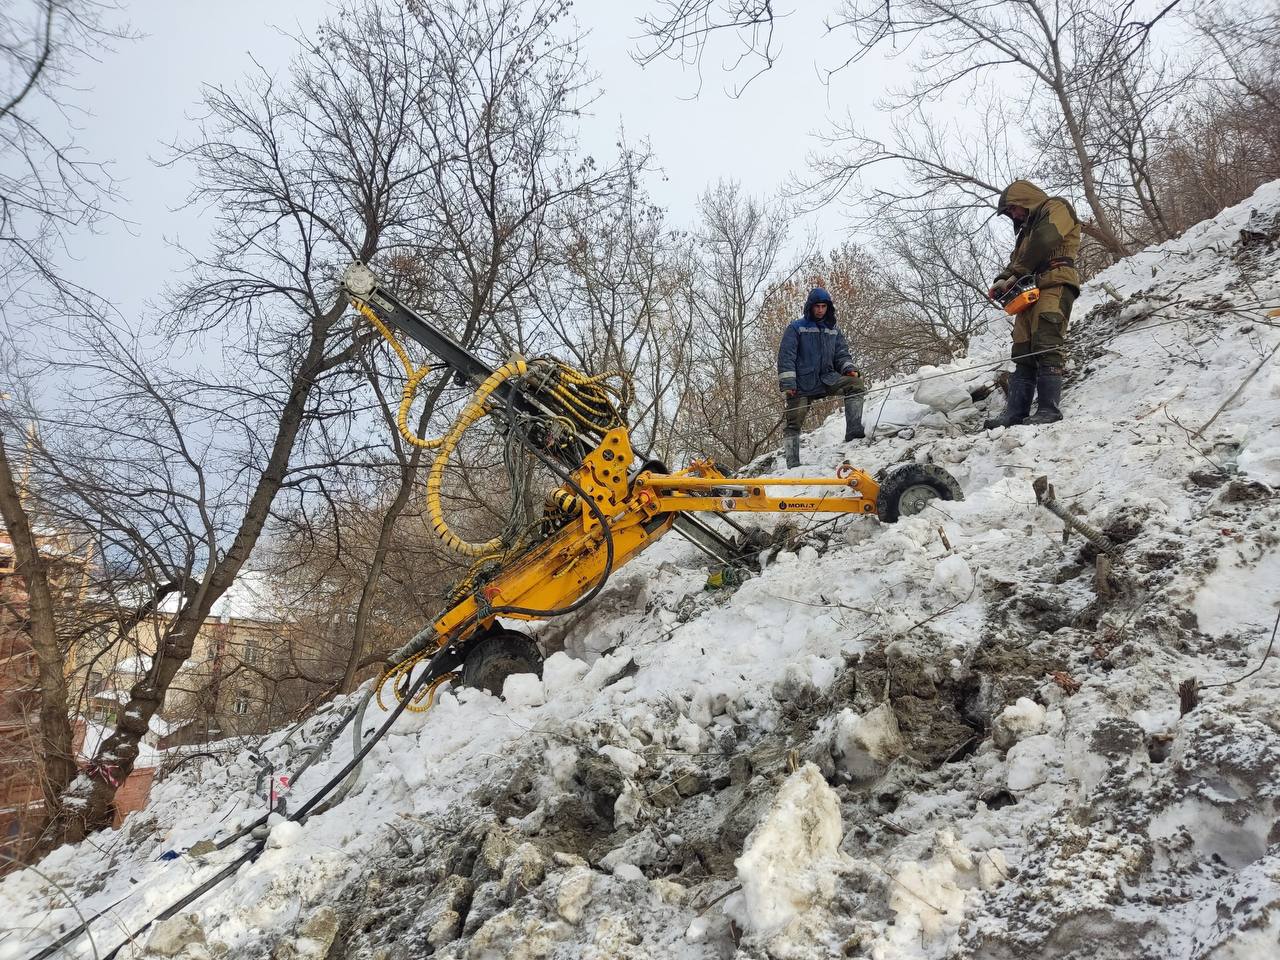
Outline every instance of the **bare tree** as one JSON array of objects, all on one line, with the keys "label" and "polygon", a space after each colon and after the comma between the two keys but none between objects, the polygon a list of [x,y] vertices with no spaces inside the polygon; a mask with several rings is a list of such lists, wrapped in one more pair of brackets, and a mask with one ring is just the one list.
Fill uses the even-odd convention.
[{"label": "bare tree", "polygon": [[971,338],[999,315],[985,297],[986,279],[993,276],[1007,253],[986,227],[986,217],[966,209],[926,210],[903,207],[877,224],[881,255],[887,262],[881,272],[882,306],[889,316],[886,326],[893,336],[877,338],[898,353],[885,361],[889,368],[900,373],[920,364],[941,362],[967,350]]},{"label": "bare tree", "polygon": [[[636,171],[629,159],[602,165],[578,153],[574,120],[589,100],[587,73],[577,34],[561,29],[566,5],[556,0],[500,0],[487,4],[409,4],[424,58],[433,67],[421,104],[417,135],[438,158],[417,199],[427,239],[407,244],[398,264],[412,301],[427,315],[465,344],[489,353],[528,345],[525,328],[537,279],[587,196],[608,207]],[[398,520],[408,506],[422,463],[423,450],[394,437],[392,449],[396,466],[395,486],[364,576],[343,684],[349,688],[364,659],[364,636],[387,557],[394,543]],[[479,514],[481,524],[508,523],[506,513],[492,509],[508,491],[486,484],[478,491],[473,473],[493,480],[497,470],[468,471],[449,487],[447,505]],[[428,390],[418,428],[423,431],[438,408],[449,411],[459,398],[443,377]],[[393,426],[388,403],[380,396],[386,428]],[[470,450],[470,456],[493,456],[481,443]]]},{"label": "bare tree", "polygon": [[419,256],[417,284],[424,296],[417,306],[465,343],[475,342],[481,328],[493,334],[492,356],[522,343],[521,323],[530,288],[564,221],[562,214],[572,197],[594,190],[608,190],[624,171],[617,165],[602,165],[579,152],[573,119],[590,104],[590,82],[577,36],[560,28],[568,6],[560,0],[496,0],[490,3],[409,4],[434,76],[419,107],[423,141],[446,161],[435,166],[419,200],[429,225],[428,242],[405,247]]},{"label": "bare tree", "polygon": [[[1094,119],[1116,101],[1107,86],[1134,61],[1155,23],[1135,16],[1135,4],[1116,5],[1096,0],[1031,0],[1017,4],[992,4],[977,0],[909,0],[889,6],[870,0],[845,0],[840,23],[852,33],[856,57],[882,44],[916,51],[916,82],[886,103],[893,110],[921,110],[941,98],[970,96],[998,71],[1007,94],[997,102],[1012,139],[1021,144],[1028,171],[1043,170],[1053,183],[1077,185],[1084,198],[1085,232],[1114,256],[1127,255],[1132,246],[1116,219],[1114,196],[1108,194],[1104,172],[1114,146]],[[948,169],[956,186],[997,185],[953,148],[924,153],[909,148],[900,152]],[[879,159],[877,151],[865,150],[851,155],[845,164],[854,172]]]},{"label": "bare tree", "polygon": [[[1177,4],[1106,3],[1102,0],[1038,0],[1001,4],[980,0],[845,0],[833,4],[826,31],[850,39],[847,55],[826,72],[830,78],[876,49],[911,58],[916,80],[879,104],[894,118],[888,143],[867,134],[858,119],[848,117],[811,157],[813,176],[801,179],[801,190],[815,204],[853,195],[860,224],[871,224],[901,204],[909,209],[922,200],[939,209],[985,206],[1013,178],[1027,175],[1082,199],[1085,233],[1114,259],[1167,232],[1150,177],[1151,142],[1162,131],[1161,120],[1195,76],[1195,66],[1154,66],[1149,59],[1153,33]],[[731,30],[769,66],[775,58],[761,49],[754,12],[774,23],[773,11],[717,6],[713,0],[696,0],[663,7],[661,14],[642,18],[641,24],[659,51],[678,50],[696,59],[715,30]],[[908,174],[903,187],[901,174],[882,176],[880,167],[896,167]]]},{"label": "bare tree", "polygon": [[56,302],[62,310],[95,310],[94,296],[74,279],[58,261],[69,233],[94,229],[108,214],[108,205],[114,195],[114,183],[101,160],[86,156],[76,145],[70,117],[77,112],[73,82],[77,63],[107,51],[113,42],[131,37],[130,31],[119,23],[119,6],[110,0],[17,0],[0,8],[0,302],[9,310]]},{"label": "bare tree", "polygon": [[[96,312],[100,304],[57,262],[69,233],[94,229],[106,215],[115,187],[102,164],[78,150],[68,117],[76,112],[72,84],[78,62],[106,51],[113,41],[129,37],[128,29],[117,24],[118,6],[96,0],[22,0],[0,7],[0,304],[8,317],[34,307],[58,306],[61,312]],[[7,409],[0,427],[0,515],[14,547],[17,571],[24,581],[28,600],[24,626],[38,662],[40,756],[45,823],[39,824],[35,853],[49,845],[48,821],[60,814],[63,794],[76,776],[59,619],[60,598],[51,584],[49,563],[6,449],[7,441],[21,431]],[[16,322],[5,330],[6,373],[15,373],[17,360],[10,357],[19,328]]]},{"label": "bare tree", "polygon": [[662,210],[648,200],[642,181],[648,156],[629,154],[623,158],[629,170],[616,191],[594,191],[577,198],[558,238],[555,255],[536,290],[537,323],[527,334],[529,347],[564,356],[589,373],[619,372],[631,385],[632,401],[628,416],[634,443],[641,449],[656,449],[659,457],[668,455],[678,384],[688,360],[688,324],[673,311],[673,295],[685,280],[684,259],[688,244],[668,227]]},{"label": "bare tree", "polygon": [[780,15],[774,11],[774,0],[657,0],[655,12],[641,15],[636,19],[648,44],[633,55],[638,64],[647,65],[660,58],[667,58],[700,68],[705,47],[714,35],[730,34],[739,43],[730,60],[730,72],[744,66],[752,71],[744,82],[731,92],[739,96],[754,79],[771,68],[780,54],[780,43],[775,30]]},{"label": "bare tree", "polygon": [[[24,582],[27,596],[25,630],[38,663],[39,709],[38,729],[44,809],[43,822],[36,824],[36,833],[42,839],[46,837],[45,825],[60,813],[64,794],[77,774],[72,746],[73,735],[68,712],[68,692],[64,669],[64,652],[59,640],[57,595],[51,581],[50,566],[53,561],[34,528],[28,500],[23,494],[8,453],[11,423],[0,422],[0,515],[13,547],[15,562],[14,571]],[[24,852],[31,855],[47,848],[47,842],[37,841],[34,850]]]},{"label": "bare tree", "polygon": [[709,455],[735,468],[752,460],[771,445],[781,422],[776,389],[764,392],[759,389],[760,375],[773,367],[774,354],[761,335],[762,312],[779,287],[795,272],[784,261],[789,218],[781,205],[767,203],[745,194],[737,182],[721,181],[705,192],[699,202],[700,225],[695,235],[695,264],[688,306],[692,354],[679,427],[685,450]]},{"label": "bare tree", "polygon": [[[389,117],[381,136],[400,141],[425,162],[413,177],[405,224],[381,266],[384,277],[439,326],[483,353],[524,344],[523,326],[534,282],[572,218],[571,209],[585,195],[607,198],[629,174],[626,165],[601,165],[577,155],[572,126],[584,99],[587,77],[575,34],[561,32],[563,4],[502,2],[483,5],[410,5],[396,23],[392,47],[405,50],[389,68],[396,75],[417,78],[409,115]],[[361,421],[355,434],[329,433],[320,438],[303,495],[312,505],[293,498],[278,511],[284,541],[298,556],[316,558],[314,588],[333,605],[329,643],[343,662],[332,685],[350,690],[361,672],[385,653],[386,635],[373,629],[384,616],[385,591],[402,576],[394,567],[406,557],[396,546],[415,526],[412,504],[419,487],[424,448],[398,435],[399,377],[391,350],[361,353],[359,384],[343,382],[343,390],[363,390],[373,403],[351,402]],[[467,471],[447,486],[446,505],[472,513],[479,525],[506,524],[509,517],[494,508],[505,491],[476,481]],[[455,408],[464,395],[449,377],[428,378],[415,407],[415,435],[422,436]],[[456,558],[415,582],[419,615],[409,618],[402,603],[398,608],[399,632],[443,601],[448,571],[461,572]],[[386,37],[351,36],[353,28],[333,25],[327,40],[380,48]],[[322,683],[328,666],[293,670],[301,678]],[[376,438],[365,450],[348,449],[353,434]],[[492,459],[493,451],[479,442],[463,455]]]},{"label": "bare tree", "polygon": [[1280,177],[1280,129],[1257,122],[1258,108],[1252,99],[1231,88],[1206,90],[1183,106],[1179,122],[1167,130],[1166,138],[1152,159],[1153,178],[1158,184],[1162,211],[1175,234],[1250,196],[1259,186]]},{"label": "bare tree", "polygon": [[1150,178],[1168,233],[1175,234],[1248,196],[1260,186],[1280,176],[1280,131],[1274,123],[1260,123],[1258,118],[1274,114],[1280,106],[1280,14],[1273,4],[1251,0],[1196,5],[1188,19],[1202,41],[1207,62],[1201,82],[1178,102],[1176,116],[1166,117],[1149,157]]},{"label": "bare tree", "polygon": [[[411,18],[368,5],[352,8],[331,21],[313,38],[299,38],[299,55],[286,82],[263,72],[240,88],[210,88],[200,133],[175,156],[194,165],[200,178],[191,202],[207,206],[216,227],[211,252],[191,258],[191,281],[171,294],[171,308],[159,324],[173,353],[102,324],[86,330],[77,364],[76,408],[46,416],[52,438],[42,469],[64,512],[87,519],[102,541],[103,555],[147,586],[133,603],[140,615],[167,600],[174,607],[161,624],[150,669],[132,686],[115,728],[66,796],[59,833],[71,840],[110,821],[113,792],[133,768],[141,740],[215,603],[244,569],[282,492],[295,499],[319,485],[334,445],[329,438],[351,417],[352,362],[363,347],[363,331],[346,322],[333,275],[345,259],[372,260],[417,227],[414,202],[435,159],[407,134],[419,120],[423,81]],[[215,365],[190,362],[217,353]]]},{"label": "bare tree", "polygon": [[1197,4],[1192,16],[1193,25],[1218,56],[1218,64],[1241,90],[1261,107],[1274,112],[1280,111],[1280,10],[1268,0],[1215,0]]}]

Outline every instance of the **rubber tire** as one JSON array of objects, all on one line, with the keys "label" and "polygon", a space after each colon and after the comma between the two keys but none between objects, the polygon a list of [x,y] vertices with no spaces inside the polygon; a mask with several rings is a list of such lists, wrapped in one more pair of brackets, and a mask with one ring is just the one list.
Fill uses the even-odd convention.
[{"label": "rubber tire", "polygon": [[941,500],[954,501],[963,499],[963,493],[958,483],[947,471],[935,465],[910,463],[891,471],[881,484],[876,504],[877,515],[882,522],[893,523],[901,517],[900,504],[902,496],[910,487],[922,485],[932,488]]},{"label": "rubber tire", "polygon": [[512,630],[497,630],[486,635],[475,643],[467,653],[462,670],[461,684],[485,690],[495,696],[501,697],[504,680],[509,676],[518,673],[533,673],[541,677],[544,657],[535,642],[526,634]]}]

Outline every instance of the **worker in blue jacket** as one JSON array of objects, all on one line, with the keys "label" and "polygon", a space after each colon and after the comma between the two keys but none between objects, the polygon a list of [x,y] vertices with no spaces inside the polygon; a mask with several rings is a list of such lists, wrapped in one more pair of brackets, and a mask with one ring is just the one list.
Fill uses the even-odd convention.
[{"label": "worker in blue jacket", "polygon": [[862,418],[866,387],[853,361],[845,338],[836,325],[836,310],[828,291],[816,286],[808,295],[802,317],[792,322],[784,332],[779,349],[778,362],[779,388],[785,396],[784,451],[788,468],[799,465],[800,434],[810,404],[822,398],[839,394],[843,397],[846,426],[844,442],[865,437]]}]

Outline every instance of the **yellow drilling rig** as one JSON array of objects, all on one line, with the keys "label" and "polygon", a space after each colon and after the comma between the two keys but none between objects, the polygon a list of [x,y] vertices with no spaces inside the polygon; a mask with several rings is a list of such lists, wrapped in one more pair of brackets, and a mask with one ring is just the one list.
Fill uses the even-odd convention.
[{"label": "yellow drilling rig", "polygon": [[[442,614],[393,655],[387,676],[399,696],[404,696],[416,667],[425,662],[427,675],[414,678],[415,700],[409,709],[427,710],[439,686],[452,678],[500,694],[505,677],[517,672],[541,673],[541,653],[530,635],[502,626],[498,619],[540,621],[579,610],[596,596],[613,573],[673,529],[719,563],[736,563],[761,548],[759,539],[727,515],[740,512],[839,513],[874,515],[886,523],[922,511],[932,499],[962,499],[959,483],[938,466],[903,464],[878,479],[845,463],[830,478],[728,477],[707,459],[672,474],[662,463],[639,457],[632,446],[625,417],[630,391],[621,374],[590,376],[553,358],[513,357],[495,370],[385,289],[367,266],[355,262],[343,273],[342,288],[354,307],[388,339],[405,369],[406,381],[397,420],[406,441],[435,452],[427,480],[427,506],[433,529],[450,548],[474,559],[470,570],[452,590]],[[484,417],[494,418],[505,441],[510,478],[528,475],[512,465],[512,451],[527,451],[559,480],[538,517],[515,516],[502,536],[483,542],[468,542],[451,530],[442,512],[441,491],[446,464],[466,431]],[[431,441],[409,431],[408,414],[416,392],[429,371],[441,369],[476,391],[447,434]],[[415,366],[396,332],[414,340],[438,359],[439,364]],[[807,487],[795,496],[776,496],[770,490]],[[832,488],[826,495],[813,496],[813,487]]]}]

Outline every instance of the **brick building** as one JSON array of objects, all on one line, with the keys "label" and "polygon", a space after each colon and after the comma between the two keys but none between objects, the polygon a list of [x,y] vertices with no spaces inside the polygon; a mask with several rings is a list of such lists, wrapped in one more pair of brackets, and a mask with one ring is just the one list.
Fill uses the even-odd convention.
[{"label": "brick building", "polygon": [[[281,660],[291,631],[287,606],[277,600],[268,576],[248,571],[217,601],[195,639],[191,656],[174,677],[158,717],[161,727],[152,731],[167,746],[209,742],[226,737],[262,732],[287,719],[290,708],[278,697],[272,666]],[[83,711],[90,722],[112,725],[119,708],[127,701],[130,689],[151,665],[151,657],[177,607],[172,596],[125,638],[87,638],[71,650],[68,666],[72,698],[84,704]]]},{"label": "brick building", "polygon": [[[197,636],[193,654],[174,679],[161,712],[153,718],[133,773],[117,792],[117,823],[126,813],[142,807],[167,748],[265,731],[284,720],[290,711],[278,696],[270,665],[286,641],[283,608],[273,602],[266,577],[251,572],[240,578],[217,604]],[[0,852],[14,857],[24,848],[44,815],[39,719],[40,699],[36,658],[29,639],[28,603],[25,582],[15,574],[12,542],[0,526]],[[151,655],[175,607],[163,607],[123,639],[108,632],[84,638],[71,649],[64,664],[78,760],[83,766],[112,729],[131,688],[151,666]],[[84,594],[91,557],[74,549],[70,538],[50,534],[40,537],[40,551],[54,561],[50,574],[56,594],[88,611],[94,602]]]},{"label": "brick building", "polygon": [[[7,532],[0,526],[0,852],[14,857],[44,815],[42,750],[40,746],[40,697],[36,656],[29,639],[29,608],[25,580],[16,574],[13,544]],[[91,556],[67,534],[36,531],[37,547],[50,563],[50,584],[59,595],[77,595],[83,591]]]}]

